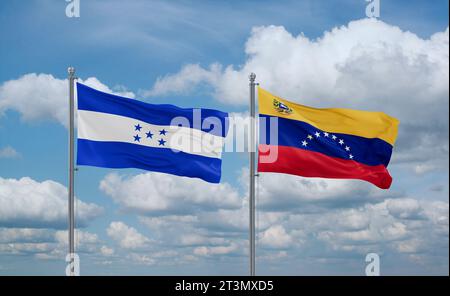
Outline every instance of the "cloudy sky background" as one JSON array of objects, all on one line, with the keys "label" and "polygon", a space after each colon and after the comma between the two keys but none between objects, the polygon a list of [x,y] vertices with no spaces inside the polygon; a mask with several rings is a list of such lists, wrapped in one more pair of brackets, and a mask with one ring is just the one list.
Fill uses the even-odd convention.
[{"label": "cloudy sky background", "polygon": [[[317,107],[345,107],[386,112],[402,121],[390,168],[395,182],[388,192],[361,181],[312,179],[265,173],[258,178],[257,247],[257,273],[283,275],[364,274],[366,253],[374,252],[381,256],[381,274],[448,274],[449,238],[449,52],[448,1],[381,0],[381,19],[366,19],[364,0],[306,1],[195,1],[91,1],[81,0],[81,18],[66,18],[63,0],[31,1],[1,1],[0,7],[0,274],[64,274],[67,245],[67,65],[75,66],[81,81],[101,90],[156,103],[170,103],[185,107],[209,107],[244,115],[248,108],[248,73],[255,72],[262,87],[290,100]],[[199,180],[133,170],[117,170],[83,167],[76,173],[77,244],[82,274],[214,274],[245,275],[248,271],[248,170],[246,153],[224,153],[222,184],[214,185]]]}]

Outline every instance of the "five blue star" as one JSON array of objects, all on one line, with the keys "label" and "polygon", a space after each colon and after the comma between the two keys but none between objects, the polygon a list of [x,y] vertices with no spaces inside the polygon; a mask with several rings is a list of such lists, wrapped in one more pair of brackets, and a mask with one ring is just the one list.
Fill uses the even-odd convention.
[{"label": "five blue star", "polygon": [[158,140],[160,147],[161,145],[164,146],[165,144],[167,142],[162,139],[159,139],[161,140]]},{"label": "five blue star", "polygon": [[134,137],[134,141],[140,142],[141,137],[139,135],[135,135]]},{"label": "five blue star", "polygon": [[135,126],[135,131],[140,131],[142,127],[138,124],[136,125]]},{"label": "five blue star", "polygon": [[164,129],[162,130],[160,130],[159,133],[161,135],[166,135],[167,131]]},{"label": "five blue star", "polygon": [[150,131],[146,133],[148,139],[149,137],[151,139],[153,135],[151,132],[152,131]]}]

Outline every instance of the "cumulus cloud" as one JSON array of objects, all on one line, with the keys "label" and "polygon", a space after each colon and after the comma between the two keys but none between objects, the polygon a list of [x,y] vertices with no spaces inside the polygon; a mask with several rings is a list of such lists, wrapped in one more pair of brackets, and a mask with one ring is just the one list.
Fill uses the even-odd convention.
[{"label": "cumulus cloud", "polygon": [[127,226],[125,223],[118,221],[114,222],[111,222],[107,230],[107,235],[117,242],[121,248],[128,249],[140,249],[148,245],[150,241],[149,239],[137,231],[135,228]]},{"label": "cumulus cloud", "polygon": [[[248,231],[248,202],[245,200],[242,205],[242,207],[236,210],[226,210],[222,209],[212,212],[204,212],[196,214],[197,219],[194,225],[199,228],[206,229],[209,231],[220,234],[227,233],[234,235],[240,234],[245,237]],[[262,211],[258,207],[258,219],[257,223],[259,229],[266,229],[277,222],[285,216],[285,214],[281,212],[270,212]]]},{"label": "cumulus cloud", "polygon": [[[68,232],[64,231],[49,229],[15,228],[0,228],[0,253],[12,255],[33,255],[37,258],[46,260],[53,259],[63,260],[68,251]],[[96,253],[100,252],[99,244],[100,240],[96,234],[76,229],[75,234],[75,244],[77,253]]]},{"label": "cumulus cloud", "polygon": [[165,250],[161,251],[153,251],[148,254],[133,252],[131,252],[125,257],[130,261],[136,264],[143,265],[153,266],[154,265],[173,265],[175,261],[177,265],[180,265],[186,263],[188,255],[183,256],[176,251],[170,250]]},{"label": "cumulus cloud", "polygon": [[[44,254],[48,254],[54,249],[54,245],[50,243],[10,243],[8,244],[0,244],[0,253],[4,253],[16,255],[31,255]],[[49,256],[50,258],[50,255],[46,255]]]},{"label": "cumulus cloud", "polygon": [[[100,250],[101,241],[97,234],[86,231],[75,229],[75,248],[77,252],[82,253],[87,253],[104,254]],[[61,251],[64,256],[67,252],[68,248],[68,230],[59,230],[55,232],[54,236],[58,246],[56,250],[53,251],[53,255],[57,255]]]},{"label": "cumulus cloud", "polygon": [[[435,266],[434,272],[445,272],[446,265],[438,263],[448,257],[448,202],[431,201],[400,197],[395,198],[383,197],[360,203],[353,203],[345,207],[326,207],[321,210],[307,211],[272,211],[266,209],[257,213],[257,239],[258,257],[261,262],[272,262],[277,258],[277,264],[282,264],[286,259],[290,262],[302,261],[306,258],[313,258],[314,264],[327,264],[329,258],[341,258],[344,265],[353,260],[363,261],[366,253],[375,252],[386,258],[386,256],[409,262],[416,272],[426,273],[424,266]],[[176,215],[153,217],[141,217],[140,222],[148,227],[161,245],[170,246],[178,250],[178,258],[191,253],[195,258],[204,257],[220,259],[222,255],[245,256],[248,249],[248,209],[245,201],[240,209],[200,212],[185,216]],[[425,265],[417,265],[419,260],[429,262]],[[280,193],[274,193],[273,199],[279,197]]]},{"label": "cumulus cloud", "polygon": [[142,214],[152,214],[189,213],[197,209],[238,208],[242,204],[237,192],[228,183],[214,184],[207,183],[201,180],[190,178],[184,178],[170,175],[155,173],[149,173],[141,174],[131,177],[125,177],[113,173],[106,176],[100,183],[100,189],[108,195],[125,209]]},{"label": "cumulus cloud", "polygon": [[[313,231],[318,239],[324,242],[334,250],[345,251],[352,251],[363,253],[370,249],[385,252],[412,253],[413,246],[429,246],[427,250],[416,248],[416,252],[429,252],[429,256],[433,254],[445,257],[444,249],[438,248],[440,254],[436,254],[437,249],[432,247],[433,244],[443,244],[448,246],[448,241],[441,237],[448,237],[448,231],[445,227],[449,215],[442,210],[448,208],[448,203],[441,202],[437,203],[428,201],[414,202],[411,198],[394,199],[389,199],[376,204],[367,204],[351,211],[358,211],[360,215],[367,217],[366,221],[353,229],[340,226],[339,220],[345,220],[349,210],[324,213],[321,219],[310,219],[313,217],[300,215],[289,218],[291,223],[299,225],[303,223],[306,231]],[[440,213],[436,220],[430,213]],[[424,209],[432,207],[432,211],[428,212]],[[443,221],[442,225],[436,221]]]},{"label": "cumulus cloud", "polygon": [[[30,73],[22,76],[17,79],[10,80],[0,84],[0,116],[4,114],[7,110],[13,110],[20,113],[22,120],[26,121],[45,120],[52,119],[65,126],[68,124],[68,79],[59,79],[50,74],[36,73]],[[110,93],[114,93],[128,97],[133,98],[134,94],[123,89],[123,87],[118,87],[116,91],[113,90],[94,77],[90,77],[85,80],[79,79],[78,81],[101,91]]]},{"label": "cumulus cloud", "polygon": [[[0,226],[13,227],[52,228],[62,228],[67,227],[67,191],[66,187],[54,181],[50,180],[39,182],[27,177],[19,179],[5,179],[0,177]],[[80,227],[84,227],[93,219],[101,214],[102,208],[95,204],[78,201],[76,214],[77,224]]]},{"label": "cumulus cloud", "polygon": [[105,256],[112,256],[114,253],[114,249],[112,248],[106,247],[108,246],[103,245],[100,249],[100,253]]},{"label": "cumulus cloud", "polygon": [[337,207],[344,208],[361,205],[365,203],[374,203],[389,197],[396,197],[398,193],[391,191],[383,191],[379,190],[372,185],[362,181],[356,180],[346,180],[303,178],[296,176],[280,174],[260,174],[258,182],[259,186],[259,208],[263,210],[270,211],[278,210],[281,211],[291,211],[314,212]]},{"label": "cumulus cloud", "polygon": [[272,248],[284,248],[289,247],[292,243],[292,237],[286,232],[285,228],[281,225],[275,225],[266,230],[260,234],[259,242],[264,246],[266,246]]},{"label": "cumulus cloud", "polygon": [[145,91],[141,94],[145,96],[154,96],[163,95],[172,92],[179,94],[190,92],[195,90],[195,87],[201,84],[217,85],[222,74],[222,66],[219,64],[213,64],[207,69],[202,68],[199,64],[189,64],[184,67],[175,75],[167,75],[167,76],[158,78],[152,90]]},{"label": "cumulus cloud", "polygon": [[[94,244],[99,242],[99,239],[97,234],[79,230],[77,231],[76,232],[76,239],[80,242],[84,243],[85,244]],[[55,238],[58,243],[62,245],[68,245],[68,231],[66,230],[55,231]]]},{"label": "cumulus cloud", "polygon": [[210,247],[206,247],[204,246],[195,248],[193,252],[195,255],[202,256],[213,256],[217,255],[221,256],[223,255],[227,255],[234,252],[238,250],[238,245],[236,244],[230,244],[232,245],[224,246]]},{"label": "cumulus cloud", "polygon": [[[259,177],[259,187],[257,220],[258,256],[262,261],[273,261],[273,257],[282,260],[303,260],[304,256],[310,256],[318,260],[328,258],[362,258],[369,252],[377,252],[394,256],[404,256],[411,264],[415,264],[418,257],[422,260],[432,260],[433,256],[445,257],[445,241],[444,237],[448,237],[448,203],[443,202],[421,201],[415,198],[405,198],[403,194],[382,191],[364,182],[345,180],[306,179],[301,177],[275,174],[264,174]],[[193,261],[203,257],[219,259],[223,256],[244,256],[248,248],[248,197],[244,197],[237,208],[198,208],[194,211],[180,212],[172,211],[150,216],[148,211],[141,213],[137,212],[140,222],[147,226],[156,242],[153,247],[157,248],[163,245],[177,250],[177,260],[189,255]],[[160,264],[157,258],[135,254],[132,259],[143,264]],[[145,177],[130,184],[129,188],[136,188],[150,184]],[[241,177],[243,187],[247,187],[245,171]],[[110,187],[110,192],[121,190],[121,186]],[[438,251],[431,246],[439,245]],[[151,247],[147,245],[142,251]],[[284,251],[276,253],[275,249]],[[191,192],[196,190],[191,187]]]},{"label": "cumulus cloud", "polygon": [[395,217],[403,219],[419,219],[423,217],[423,210],[418,200],[409,198],[407,199],[389,200],[387,203],[387,208],[390,214]]},{"label": "cumulus cloud", "polygon": [[156,263],[156,259],[151,256],[152,255],[135,253],[131,253],[126,257],[133,262],[144,265],[153,265]]},{"label": "cumulus cloud", "polygon": [[[403,103],[412,98],[404,98],[405,91],[417,97],[416,91],[420,90],[420,99],[428,102],[438,99],[448,91],[448,31],[437,33],[429,39],[422,39],[414,34],[374,19],[362,19],[324,33],[321,38],[314,40],[308,38],[302,34],[294,36],[281,26],[254,27],[252,33],[246,44],[245,51],[248,60],[242,67],[228,66],[221,70],[220,64],[213,64],[207,70],[197,65],[187,65],[178,73],[159,78],[152,89],[158,96],[172,91],[184,93],[197,83],[209,83],[215,88],[215,98],[228,103],[239,104],[247,104],[248,80],[247,76],[251,72],[257,73],[258,79],[264,87],[282,95],[300,100],[305,103],[316,105],[327,106],[338,101],[348,106],[358,105],[383,107],[387,95],[402,95],[397,98]],[[373,102],[368,102],[368,97],[379,98]],[[412,85],[409,80],[412,76],[417,84]],[[427,98],[430,93],[434,96]]]},{"label": "cumulus cloud", "polygon": [[20,155],[14,148],[10,146],[5,146],[7,147],[0,148],[0,159],[3,158],[18,158]]},{"label": "cumulus cloud", "polygon": [[27,243],[48,242],[53,241],[53,234],[50,230],[46,229],[19,228],[0,228],[0,243]]},{"label": "cumulus cloud", "polygon": [[412,33],[374,19],[365,19],[350,22],[347,26],[337,27],[325,33],[319,39],[311,39],[302,34],[294,36],[281,26],[254,27],[245,47],[246,61],[242,66],[213,64],[207,68],[194,64],[186,65],[177,73],[160,77],[147,95],[160,95],[174,93],[185,94],[195,89],[195,85],[208,84],[213,90],[212,95],[221,102],[237,105],[246,105],[248,101],[248,73],[255,72],[262,87],[278,95],[299,103],[319,107],[344,107],[358,109],[383,111],[400,119],[399,142],[398,140],[392,162],[412,166],[415,173],[420,174],[447,167],[449,150],[448,142],[449,58],[449,29],[436,33],[427,39],[423,39]]}]

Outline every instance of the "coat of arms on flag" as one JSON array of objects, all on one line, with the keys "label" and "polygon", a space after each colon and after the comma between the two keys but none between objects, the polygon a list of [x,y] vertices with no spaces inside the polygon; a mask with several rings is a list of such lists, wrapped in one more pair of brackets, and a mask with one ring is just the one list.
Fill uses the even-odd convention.
[{"label": "coat of arms on flag", "polygon": [[273,105],[275,109],[276,110],[280,113],[285,114],[290,114],[292,113],[292,109],[288,106],[287,105],[282,103],[276,99],[273,100]]}]

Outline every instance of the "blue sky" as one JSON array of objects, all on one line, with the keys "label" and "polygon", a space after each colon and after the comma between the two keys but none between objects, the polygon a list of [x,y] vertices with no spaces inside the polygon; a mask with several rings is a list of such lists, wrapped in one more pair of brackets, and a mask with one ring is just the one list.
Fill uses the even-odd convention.
[{"label": "blue sky", "polygon": [[[399,118],[402,123],[390,170],[394,178],[393,188],[385,193],[359,181],[332,181],[275,175],[260,178],[260,205],[266,209],[259,214],[258,271],[262,274],[363,274],[365,253],[381,253],[383,274],[448,274],[448,1],[381,1],[380,21],[370,22],[365,15],[366,2],[361,0],[309,1],[163,1],[81,1],[81,18],[66,18],[64,0],[41,1],[1,1],[0,7],[0,196],[0,274],[64,274],[64,222],[58,202],[65,198],[63,186],[67,185],[67,130],[65,126],[66,72],[69,65],[75,66],[80,78],[115,92],[127,92],[147,102],[170,103],[187,107],[207,107],[243,114],[247,111],[247,74],[255,71],[262,86],[284,97],[315,106],[333,106],[384,111]],[[82,274],[247,274],[245,172],[248,160],[244,153],[225,153],[223,163],[223,183],[217,198],[225,198],[237,194],[241,202],[229,210],[218,207],[212,210],[206,207],[207,194],[203,194],[199,203],[189,196],[176,196],[172,188],[156,192],[148,185],[170,180],[188,192],[216,192],[211,186],[180,178],[134,170],[115,171],[99,168],[81,167],[76,178],[76,196],[87,205],[81,207],[84,236],[79,237]],[[152,203],[155,196],[194,205],[197,210],[183,216],[177,215],[178,208],[174,205],[164,217],[150,211],[138,213],[130,208],[130,197],[123,193],[132,184],[142,184],[137,196]],[[287,184],[283,192],[277,191],[277,181]],[[18,198],[17,206],[10,206],[12,198]],[[48,210],[36,201],[52,205]]]}]

